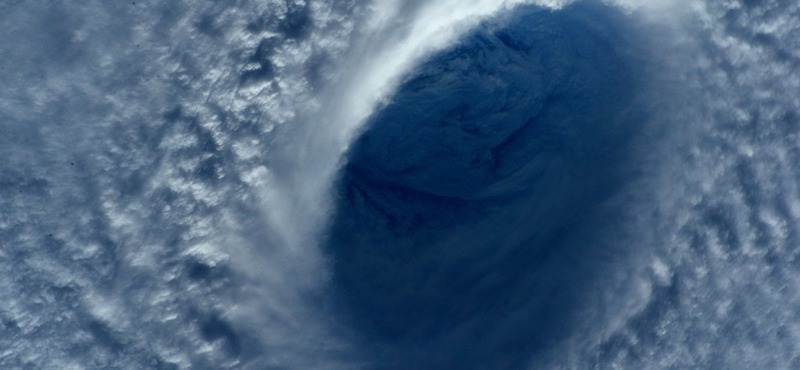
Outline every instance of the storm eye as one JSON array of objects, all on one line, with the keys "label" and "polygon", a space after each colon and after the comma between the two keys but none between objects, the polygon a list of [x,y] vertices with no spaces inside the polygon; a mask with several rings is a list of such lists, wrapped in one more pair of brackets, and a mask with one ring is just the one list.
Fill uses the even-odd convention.
[{"label": "storm eye", "polygon": [[373,116],[363,134],[353,145],[340,182],[338,200],[326,247],[334,262],[335,280],[359,329],[371,337],[389,342],[411,343],[441,340],[474,340],[491,336],[475,334],[503,321],[500,317],[519,316],[520,333],[505,338],[532,344],[557,334],[580,293],[581,282],[564,275],[585,267],[563,256],[579,255],[593,243],[574,241],[587,230],[582,226],[598,205],[624,183],[626,145],[635,130],[631,102],[637,88],[641,61],[633,58],[632,46],[614,36],[627,32],[621,16],[606,6],[582,4],[555,11],[527,7],[483,25],[457,45],[430,58],[403,83],[389,105]]}]

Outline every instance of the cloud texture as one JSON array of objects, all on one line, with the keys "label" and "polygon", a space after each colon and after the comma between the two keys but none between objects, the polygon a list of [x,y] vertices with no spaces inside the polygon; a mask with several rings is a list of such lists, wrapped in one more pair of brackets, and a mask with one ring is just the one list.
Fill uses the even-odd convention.
[{"label": "cloud texture", "polygon": [[0,3],[0,257],[0,367],[11,369],[343,369],[448,368],[793,369],[798,367],[798,225],[800,209],[798,5],[787,1],[535,1],[203,1],[67,2],[33,0]]}]

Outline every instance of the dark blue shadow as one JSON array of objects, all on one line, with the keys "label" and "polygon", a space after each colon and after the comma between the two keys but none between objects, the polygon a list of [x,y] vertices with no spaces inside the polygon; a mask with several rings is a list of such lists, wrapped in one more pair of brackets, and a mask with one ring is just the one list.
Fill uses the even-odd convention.
[{"label": "dark blue shadow", "polygon": [[485,24],[458,45],[431,58],[403,83],[390,104],[375,114],[351,150],[340,180],[336,210],[324,246],[334,262],[334,281],[348,319],[372,347],[381,369],[521,369],[535,351],[545,349],[568,334],[596,265],[587,260],[598,246],[593,237],[604,222],[597,220],[598,206],[629,180],[625,163],[628,143],[637,130],[631,103],[643,64],[635,55],[624,16],[609,7],[591,2],[574,5],[556,12],[525,6]]}]

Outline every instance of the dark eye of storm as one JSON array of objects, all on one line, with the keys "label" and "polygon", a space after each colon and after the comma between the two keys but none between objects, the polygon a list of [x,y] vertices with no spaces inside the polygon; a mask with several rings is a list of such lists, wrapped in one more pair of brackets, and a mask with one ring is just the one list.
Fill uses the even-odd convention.
[{"label": "dark eye of storm", "polygon": [[[340,181],[339,197],[325,247],[334,262],[335,280],[354,325],[375,342],[409,345],[436,342],[475,346],[474,359],[440,359],[439,366],[478,366],[491,364],[490,356],[509,357],[509,350],[542,346],[567,328],[571,310],[579,306],[582,283],[592,272],[591,264],[579,259],[592,254],[591,232],[587,226],[600,203],[626,182],[625,158],[627,144],[634,134],[632,99],[643,63],[633,57],[632,47],[614,36],[625,32],[621,16],[605,6],[584,4],[553,12],[532,7],[483,26],[456,46],[432,57],[401,85],[391,103],[375,114],[351,151]],[[517,332],[502,343],[486,346],[474,342],[490,340],[493,330]]]}]

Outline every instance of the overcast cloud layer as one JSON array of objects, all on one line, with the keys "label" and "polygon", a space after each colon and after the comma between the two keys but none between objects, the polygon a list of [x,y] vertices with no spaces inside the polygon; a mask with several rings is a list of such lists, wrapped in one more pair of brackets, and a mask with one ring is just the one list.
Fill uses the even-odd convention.
[{"label": "overcast cloud layer", "polygon": [[787,1],[485,1],[194,1],[11,1],[0,5],[0,369],[795,369],[800,367],[800,136],[800,5]]}]

